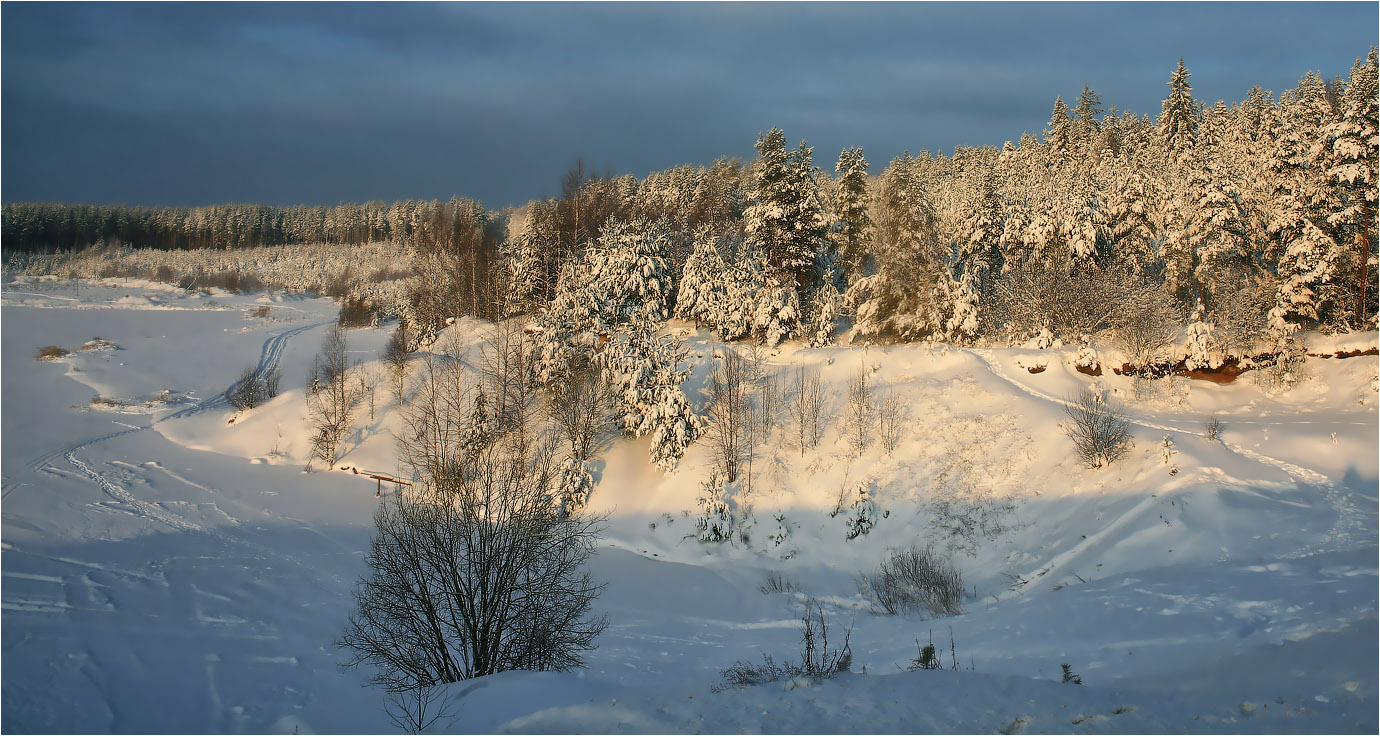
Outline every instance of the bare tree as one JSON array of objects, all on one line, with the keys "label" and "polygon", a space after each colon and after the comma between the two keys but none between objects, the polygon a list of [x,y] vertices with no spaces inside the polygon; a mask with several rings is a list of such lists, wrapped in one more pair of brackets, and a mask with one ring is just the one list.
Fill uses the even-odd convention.
[{"label": "bare tree", "polygon": [[901,397],[893,390],[888,389],[883,394],[877,405],[877,420],[880,438],[885,452],[889,455],[893,453],[899,443],[905,417],[905,406]]},{"label": "bare tree", "polygon": [[312,441],[313,456],[324,460],[328,467],[334,465],[339,456],[345,436],[355,412],[362,398],[357,383],[350,380],[353,367],[348,360],[348,344],[344,330],[338,324],[328,330],[320,352],[316,356],[309,379],[306,397],[310,419],[316,431]]},{"label": "bare tree", "polygon": [[495,432],[511,438],[518,453],[525,453],[536,440],[536,428],[533,421],[538,393],[536,389],[532,362],[533,344],[524,331],[520,321],[512,319],[497,322],[489,333],[482,347],[480,368],[485,384],[485,392],[490,402]]},{"label": "bare tree", "polygon": [[822,391],[821,382],[817,371],[807,369],[804,365],[798,366],[792,382],[788,410],[795,432],[797,443],[802,455],[809,449],[816,447],[819,441],[822,418]]},{"label": "bare tree", "polygon": [[406,325],[404,321],[398,325],[392,333],[383,353],[382,359],[389,372],[395,404],[401,405],[403,400],[410,353],[408,349],[408,339]]},{"label": "bare tree", "polygon": [[870,373],[865,365],[860,365],[857,374],[850,380],[848,392],[847,421],[849,444],[855,454],[861,455],[871,440],[875,422],[873,399],[873,391],[870,384]]},{"label": "bare tree", "polygon": [[1114,334],[1118,344],[1141,375],[1153,370],[1155,364],[1166,359],[1165,351],[1172,344],[1181,324],[1181,318],[1165,288],[1158,285],[1146,285],[1128,292],[1112,319]]},{"label": "bare tree", "polygon": [[596,448],[615,425],[616,396],[608,383],[601,379],[597,365],[588,355],[579,355],[574,358],[567,379],[553,387],[546,411],[557,433],[568,445],[570,458],[581,462],[592,458]]},{"label": "bare tree", "polygon": [[752,425],[756,424],[750,392],[750,374],[748,361],[735,351],[726,350],[722,360],[709,376],[709,427],[706,433],[713,465],[728,483],[736,482],[742,463],[747,460],[750,447]]},{"label": "bare tree", "polygon": [[483,403],[477,375],[463,364],[458,343],[453,339],[444,345],[439,353],[426,352],[422,360],[420,381],[412,399],[402,414],[402,429],[395,437],[399,457],[420,478],[431,478],[433,483],[444,483],[453,476],[459,475],[470,451],[484,448],[479,443],[469,442],[471,418],[476,400]]}]

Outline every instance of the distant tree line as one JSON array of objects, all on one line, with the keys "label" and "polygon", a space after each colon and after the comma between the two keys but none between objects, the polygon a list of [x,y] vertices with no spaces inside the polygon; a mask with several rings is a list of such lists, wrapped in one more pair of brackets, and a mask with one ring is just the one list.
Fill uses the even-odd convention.
[{"label": "distant tree line", "polygon": [[280,208],[253,205],[168,209],[10,203],[2,211],[5,249],[78,247],[101,241],[153,248],[236,248],[276,244],[393,242],[411,252],[410,319],[423,338],[450,316],[546,315],[547,325],[589,325],[589,315],[608,309],[610,324],[627,323],[624,295],[598,293],[599,305],[574,296],[594,268],[616,288],[639,289],[660,301],[645,311],[654,321],[672,315],[714,328],[726,339],[751,337],[770,344],[793,337],[824,345],[834,338],[836,317],[851,316],[850,340],[1074,341],[1109,331],[1140,347],[1162,342],[1153,332],[1187,327],[1214,359],[1246,354],[1263,338],[1280,345],[1297,329],[1361,329],[1375,326],[1377,62],[1374,48],[1342,80],[1309,73],[1279,96],[1257,87],[1235,105],[1195,100],[1182,60],[1171,75],[1158,118],[1104,108],[1100,94],[1085,86],[1072,107],[1058,98],[1042,138],[1028,133],[1004,145],[900,155],[874,177],[861,148],[844,149],[831,176],[816,166],[808,144],[791,145],[776,127],[760,136],[754,161],[720,160],[710,166],[679,166],[644,177],[594,175],[578,160],[563,179],[560,196],[500,213],[468,200]]}]

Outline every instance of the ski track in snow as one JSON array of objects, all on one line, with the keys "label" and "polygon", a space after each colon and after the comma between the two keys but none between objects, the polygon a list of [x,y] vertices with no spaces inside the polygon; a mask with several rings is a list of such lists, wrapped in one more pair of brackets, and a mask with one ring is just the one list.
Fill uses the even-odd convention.
[{"label": "ski track in snow", "polygon": [[[1355,534],[1365,531],[1366,526],[1359,511],[1346,492],[1321,473],[1252,450],[1240,445],[1220,440],[1224,447],[1244,457],[1284,472],[1301,489],[1314,488],[1336,512],[1337,520],[1320,541],[1311,544],[1285,557],[1294,558],[1304,557],[1323,552],[1349,548]],[[1012,378],[988,349],[967,349],[968,352],[979,358],[991,373],[1026,395],[1066,407],[1070,405],[1069,401],[1040,391]],[[1062,560],[1072,559],[1083,549],[1105,537],[1106,533],[1149,507],[1154,497],[1148,497],[1121,517],[1111,522],[1103,531],[1093,535],[1064,552],[1032,574],[1045,574],[1056,568]],[[1128,413],[1125,418],[1131,423],[1141,427],[1172,433],[1194,435],[1195,431],[1147,420]],[[1269,422],[1251,422],[1268,426]]]},{"label": "ski track in snow", "polygon": [[[93,482],[106,494],[136,514],[162,523],[180,531],[205,532],[226,541],[230,539],[218,532],[206,529],[157,505],[139,500],[123,487],[109,480],[75,455],[78,451],[125,435],[147,430],[164,421],[201,414],[205,412],[230,406],[225,394],[239,385],[239,380],[227,390],[155,420],[142,427],[132,427],[111,433],[50,453],[28,463],[27,469],[37,471],[60,456]],[[257,367],[261,373],[276,369],[290,339],[307,331],[330,324],[330,322],[319,322],[294,328],[274,335],[264,342]],[[176,480],[204,490],[212,490],[169,471],[160,464],[154,466]],[[0,501],[6,498],[22,484],[7,480],[0,495]]]}]

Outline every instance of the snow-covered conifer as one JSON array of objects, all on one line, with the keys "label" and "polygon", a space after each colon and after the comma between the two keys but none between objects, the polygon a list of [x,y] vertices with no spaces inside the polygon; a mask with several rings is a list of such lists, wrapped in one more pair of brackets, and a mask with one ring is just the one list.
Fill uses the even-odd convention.
[{"label": "snow-covered conifer", "polygon": [[1167,152],[1174,158],[1181,158],[1194,147],[1197,138],[1198,118],[1197,106],[1191,95],[1191,86],[1187,80],[1191,75],[1187,70],[1181,57],[1177,69],[1166,84],[1170,87],[1170,93],[1162,103],[1162,110],[1157,123],[1157,131]]},{"label": "snow-covered conifer", "polygon": [[1185,367],[1189,370],[1220,367],[1222,360],[1215,350],[1214,329],[1212,324],[1204,321],[1205,311],[1203,303],[1199,300],[1187,328],[1188,344],[1188,355],[1185,362]]}]

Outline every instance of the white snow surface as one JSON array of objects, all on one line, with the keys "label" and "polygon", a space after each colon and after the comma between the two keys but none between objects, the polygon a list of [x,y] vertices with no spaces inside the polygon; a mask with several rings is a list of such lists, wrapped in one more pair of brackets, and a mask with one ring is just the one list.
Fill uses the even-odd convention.
[{"label": "white snow surface", "polygon": [[[509,672],[451,686],[456,716],[437,730],[473,732],[1377,732],[1377,640],[1377,358],[1310,358],[1306,382],[1273,396],[1245,377],[1226,385],[1180,378],[1163,382],[1159,396],[1136,401],[1128,378],[1076,372],[1077,349],[966,349],[929,345],[809,349],[788,343],[766,359],[786,385],[797,365],[816,367],[824,380],[827,426],[817,449],[793,448],[786,417],[755,459],[744,539],[717,545],[695,541],[696,500],[710,464],[701,442],[668,474],[648,462],[648,440],[614,440],[596,461],[592,510],[609,514],[592,572],[608,585],[596,605],[610,622],[583,670],[566,673]],[[343,670],[338,648],[372,524],[376,484],[352,470],[395,472],[394,412],[378,360],[387,329],[348,330],[353,355],[380,379],[373,420],[363,409],[336,469],[306,469],[309,449],[302,384],[337,307],[327,300],[275,295],[188,294],[155,284],[42,280],[7,282],[0,311],[3,510],[0,594],[0,729],[10,732],[393,732],[366,671]],[[930,542],[952,554],[970,591],[963,615],[933,620],[870,613],[854,582],[894,548]],[[808,596],[818,600],[837,633],[852,625],[853,671],[823,682],[796,680],[715,692],[720,670],[738,661],[798,659],[797,621]],[[1127,406],[1136,443],[1127,458],[1099,471],[1081,466],[1060,426],[1065,398],[1093,384]],[[892,456],[877,444],[855,458],[843,436],[847,385],[861,366],[906,404],[905,432]],[[283,369],[283,394],[238,416],[219,394],[253,364]],[[697,364],[685,389],[696,409],[719,342],[687,323],[671,322]],[[845,540],[847,512],[830,517],[843,491],[847,507],[861,484],[883,514],[867,536]],[[1308,335],[1312,354],[1375,348],[1372,331],[1338,338]],[[986,534],[953,535],[937,500],[986,522]],[[931,636],[951,670],[902,672]],[[463,319],[449,330],[477,351],[484,325]],[[774,571],[793,582],[796,592],[765,594],[757,588]],[[1210,414],[1226,426],[1220,442],[1201,436]],[[34,359],[45,344],[74,351],[55,361]],[[1061,684],[1061,662],[1081,675],[1084,685]],[[777,544],[779,514],[790,532]]]}]

